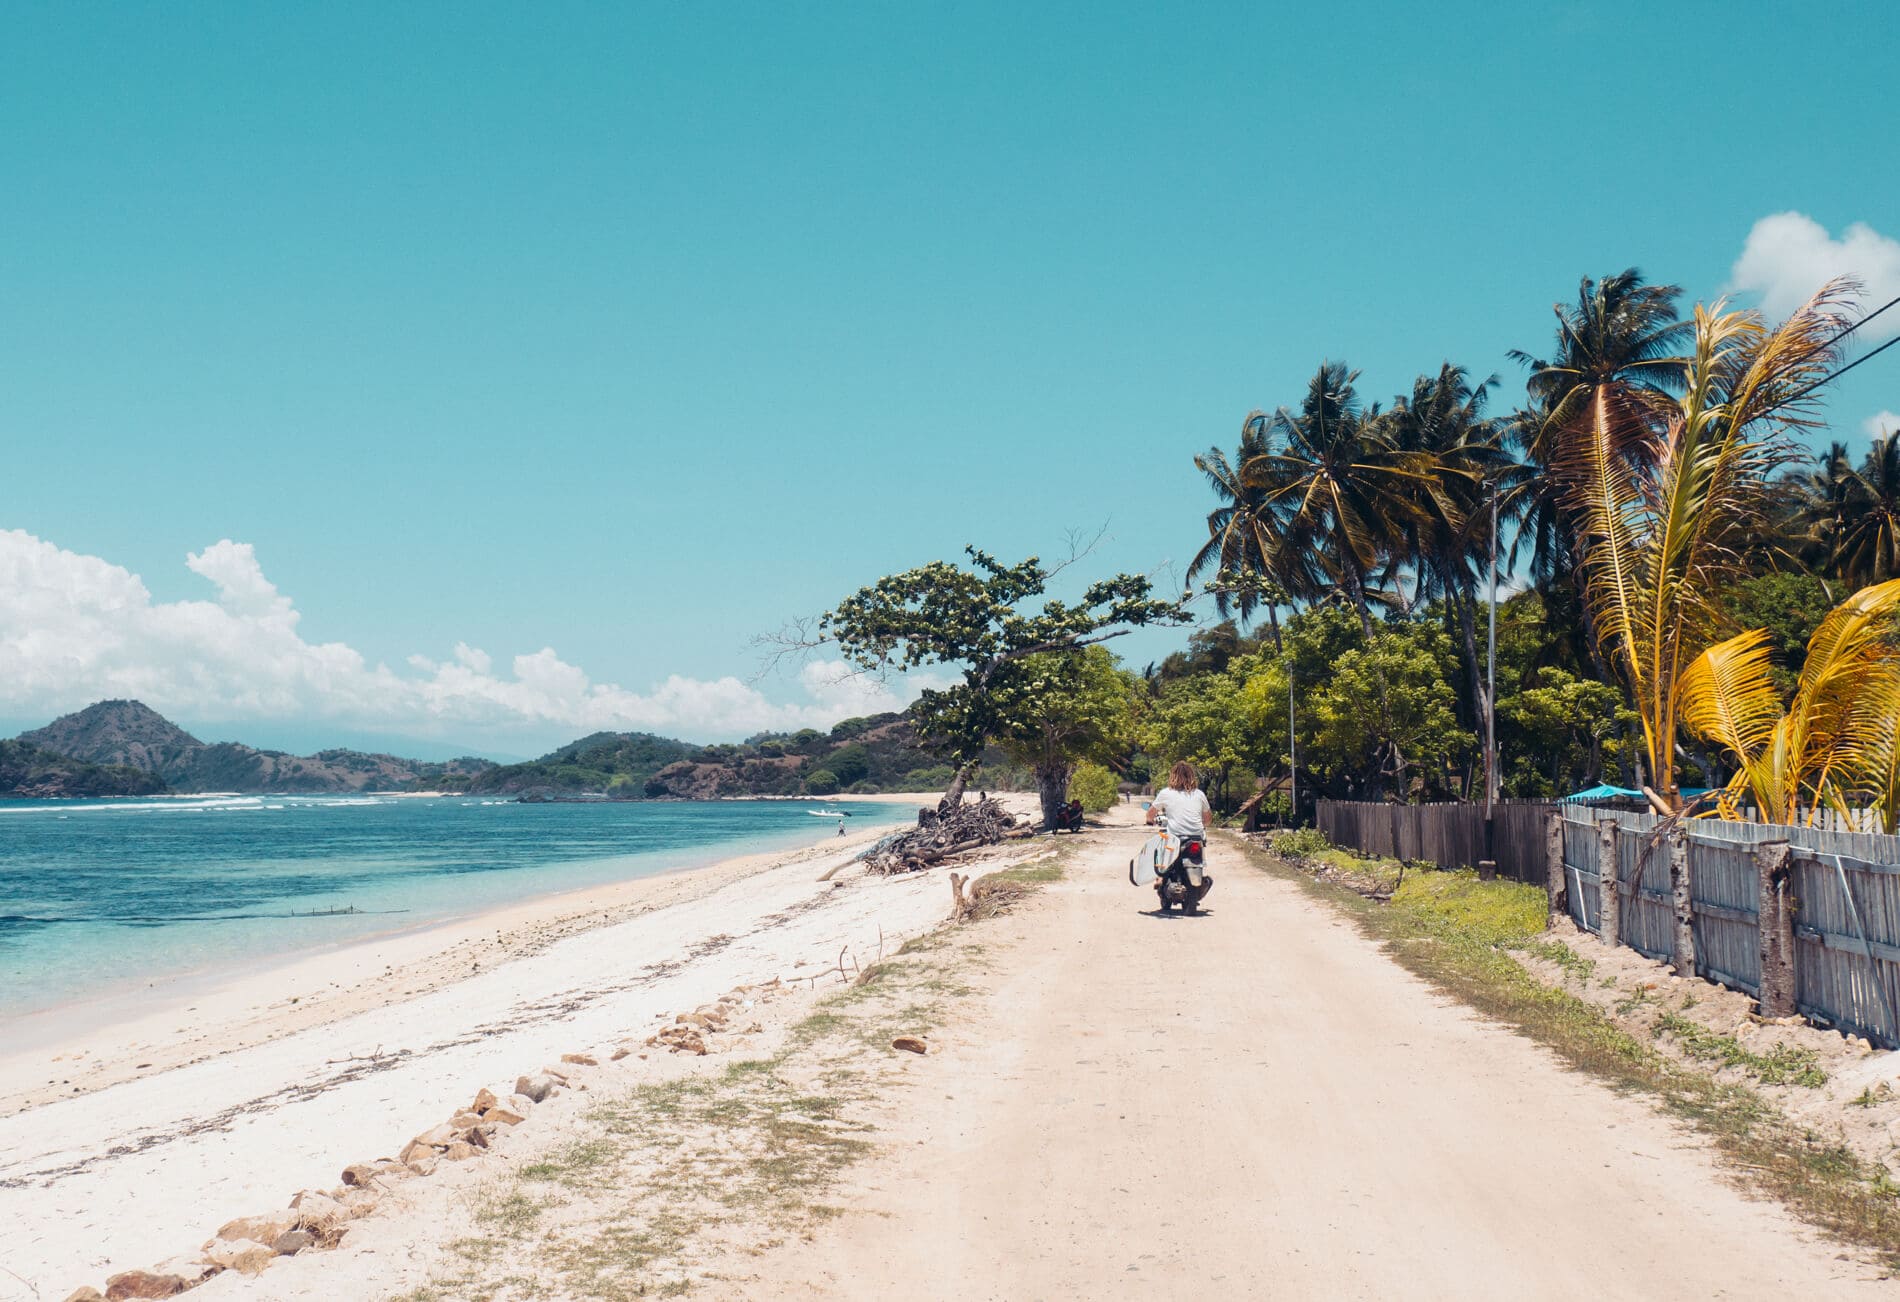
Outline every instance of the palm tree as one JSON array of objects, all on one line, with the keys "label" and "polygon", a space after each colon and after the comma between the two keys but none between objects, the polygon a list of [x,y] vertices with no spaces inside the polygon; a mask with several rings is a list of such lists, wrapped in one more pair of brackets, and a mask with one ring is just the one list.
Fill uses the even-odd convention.
[{"label": "palm tree", "polygon": [[1782,324],[1770,330],[1757,313],[1697,307],[1684,390],[1665,417],[1652,397],[1622,405],[1604,384],[1591,393],[1586,414],[1569,426],[1551,466],[1580,548],[1586,599],[1602,652],[1624,678],[1642,723],[1652,805],[1669,814],[1680,808],[1675,772],[1682,681],[1691,663],[1713,642],[1722,621],[1717,598],[1723,584],[1745,572],[1744,556],[1758,545],[1774,506],[1773,476],[1793,455],[1787,432],[1814,425],[1812,388],[1831,366],[1852,286],[1837,280]]},{"label": "palm tree", "polygon": [[1417,523],[1420,498],[1443,495],[1433,454],[1398,447],[1377,407],[1362,411],[1354,385],[1358,375],[1341,363],[1323,362],[1311,381],[1298,412],[1281,407],[1269,421],[1267,445],[1239,468],[1240,481],[1280,520],[1287,537],[1323,543],[1328,551],[1323,561],[1358,612],[1365,634],[1371,635],[1370,576],[1388,557],[1404,547],[1407,531]]},{"label": "palm tree", "polygon": [[1575,307],[1553,304],[1558,325],[1557,352],[1547,361],[1513,349],[1508,356],[1531,368],[1527,386],[1538,416],[1526,430],[1528,458],[1543,466],[1556,461],[1563,443],[1582,425],[1599,420],[1626,431],[1658,426],[1670,418],[1674,396],[1683,391],[1686,358],[1680,354],[1692,334],[1690,324],[1678,318],[1676,303],[1682,292],[1676,285],[1648,285],[1636,268],[1597,280],[1582,278]]},{"label": "palm tree", "polygon": [[1735,817],[1740,796],[1751,795],[1765,820],[1791,825],[1829,805],[1847,814],[1851,794],[1871,789],[1889,835],[1900,818],[1900,750],[1896,749],[1896,720],[1900,720],[1900,656],[1893,641],[1900,624],[1900,579],[1862,588],[1828,614],[1814,633],[1794,695],[1785,712],[1769,673],[1769,637],[1755,629],[1709,647],[1691,663],[1678,686],[1685,729],[1723,745],[1739,765],[1721,800],[1724,816]]},{"label": "palm tree", "polygon": [[1844,456],[1837,464],[1843,472],[1838,514],[1829,547],[1828,572],[1857,587],[1900,576],[1900,429],[1875,439],[1859,470],[1848,469]]},{"label": "palm tree", "polygon": [[1256,410],[1243,422],[1240,443],[1232,459],[1217,446],[1194,458],[1220,503],[1207,517],[1208,539],[1190,562],[1185,576],[1191,581],[1210,569],[1223,582],[1209,585],[1221,616],[1237,613],[1245,620],[1264,606],[1277,649],[1281,643],[1277,606],[1314,597],[1325,585],[1316,568],[1316,553],[1304,540],[1290,536],[1280,515],[1266,499],[1265,485],[1245,479],[1244,466],[1268,450],[1268,417]]},{"label": "palm tree", "polygon": [[1502,423],[1484,415],[1488,397],[1499,381],[1494,375],[1473,387],[1466,370],[1447,361],[1436,375],[1418,377],[1410,394],[1398,396],[1386,418],[1388,434],[1396,448],[1429,455],[1439,473],[1434,486],[1415,488],[1407,552],[1417,572],[1419,599],[1439,599],[1445,607],[1452,634],[1462,645],[1469,690],[1464,702],[1471,710],[1466,722],[1475,726],[1490,708],[1479,661],[1476,633],[1478,594],[1490,547],[1490,517],[1486,491],[1494,486],[1507,490],[1517,464],[1503,447]]}]

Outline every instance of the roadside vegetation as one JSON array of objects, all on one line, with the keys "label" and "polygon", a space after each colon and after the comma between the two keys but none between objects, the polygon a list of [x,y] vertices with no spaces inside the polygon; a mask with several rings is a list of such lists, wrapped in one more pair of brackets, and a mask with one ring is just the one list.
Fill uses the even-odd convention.
[{"label": "roadside vegetation", "polygon": [[[1539,981],[1516,956],[1525,953],[1557,965],[1569,982],[1594,980],[1593,965],[1558,940],[1547,939],[1545,894],[1535,887],[1505,881],[1481,882],[1473,872],[1414,871],[1387,899],[1309,868],[1327,862],[1325,854],[1283,853],[1248,845],[1244,852],[1259,869],[1289,878],[1349,917],[1403,966],[1478,1011],[1534,1039],[1572,1067],[1588,1072],[1620,1089],[1639,1091],[1707,1136],[1747,1190],[1780,1200],[1818,1228],[1878,1253],[1889,1270],[1900,1270],[1900,1190],[1883,1167],[1789,1116],[1754,1087],[1713,1078],[1715,1069],[1739,1067],[1761,1085],[1819,1086],[1826,1079],[1813,1054],[1793,1049],[1758,1054],[1684,1016],[1665,1014],[1647,1039],[1637,1036],[1574,991]],[[1662,1051],[1665,1039],[1681,1051],[1680,1057]]]}]

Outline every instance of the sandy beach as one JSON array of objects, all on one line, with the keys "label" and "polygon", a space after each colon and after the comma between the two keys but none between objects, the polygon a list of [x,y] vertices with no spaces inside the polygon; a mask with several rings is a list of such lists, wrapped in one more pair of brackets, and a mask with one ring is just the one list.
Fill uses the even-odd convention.
[{"label": "sandy beach", "polygon": [[[703,868],[546,897],[419,931],[388,936],[187,991],[112,1024],[85,1026],[0,1053],[0,1220],[10,1228],[0,1299],[59,1297],[83,1283],[194,1251],[228,1218],[279,1209],[296,1189],[332,1187],[344,1165],[395,1153],[409,1137],[449,1116],[483,1085],[499,1088],[546,1063],[650,1033],[658,1018],[714,998],[735,985],[819,975],[847,952],[866,962],[934,923],[945,910],[937,874],[877,879],[848,864],[877,831],[783,852],[740,856]],[[916,804],[929,797],[894,795],[889,803]]]}]

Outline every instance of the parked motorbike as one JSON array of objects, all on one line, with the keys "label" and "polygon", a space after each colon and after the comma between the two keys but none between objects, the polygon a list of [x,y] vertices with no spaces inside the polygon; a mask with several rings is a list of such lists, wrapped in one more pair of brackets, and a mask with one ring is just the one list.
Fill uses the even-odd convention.
[{"label": "parked motorbike", "polygon": [[1067,831],[1073,833],[1079,833],[1083,828],[1084,809],[1081,802],[1072,800],[1059,807],[1056,814],[1053,832]]}]

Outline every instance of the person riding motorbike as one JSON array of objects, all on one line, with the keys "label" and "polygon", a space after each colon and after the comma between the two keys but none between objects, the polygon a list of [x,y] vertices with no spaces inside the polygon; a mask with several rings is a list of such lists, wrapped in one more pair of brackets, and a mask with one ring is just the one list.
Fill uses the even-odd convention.
[{"label": "person riding motorbike", "polygon": [[1188,855],[1188,847],[1204,845],[1207,821],[1212,815],[1211,805],[1198,783],[1198,774],[1193,764],[1179,760],[1171,768],[1168,786],[1156,794],[1146,814],[1146,823],[1153,824],[1165,817],[1167,831],[1177,846],[1175,859],[1162,874],[1163,878],[1176,867],[1185,866],[1190,887],[1194,890],[1193,902],[1196,906],[1211,888],[1212,878],[1205,873],[1198,856]]}]

